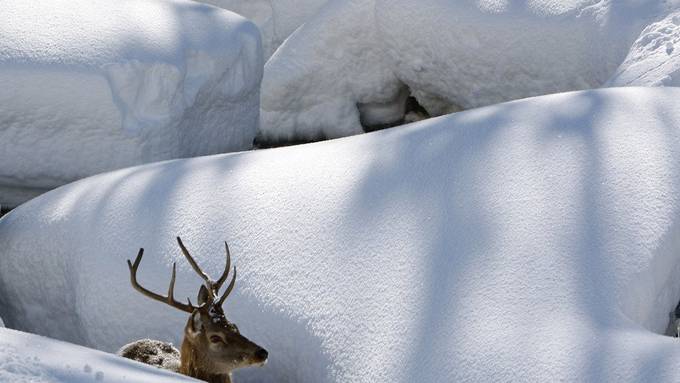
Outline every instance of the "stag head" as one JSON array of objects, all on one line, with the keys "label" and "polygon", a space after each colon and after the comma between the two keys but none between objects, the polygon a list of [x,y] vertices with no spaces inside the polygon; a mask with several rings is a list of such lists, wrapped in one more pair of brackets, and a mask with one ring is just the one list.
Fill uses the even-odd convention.
[{"label": "stag head", "polygon": [[229,247],[225,241],[226,267],[219,279],[213,280],[201,269],[184,245],[179,237],[177,237],[179,247],[193,269],[204,281],[199,290],[197,301],[199,306],[194,306],[188,298],[185,304],[174,299],[174,287],[176,275],[176,264],[173,264],[172,274],[167,296],[163,296],[146,289],[137,282],[136,273],[143,256],[144,248],[140,249],[134,263],[128,260],[132,285],[137,291],[150,298],[167,304],[190,314],[184,332],[184,338],[181,349],[181,363],[180,372],[190,376],[213,381],[212,377],[221,375],[228,376],[233,369],[244,367],[265,364],[268,354],[266,350],[241,335],[236,325],[226,319],[222,306],[234,287],[236,278],[236,270],[234,266],[231,281],[222,294],[218,293],[229,275],[231,261]]}]

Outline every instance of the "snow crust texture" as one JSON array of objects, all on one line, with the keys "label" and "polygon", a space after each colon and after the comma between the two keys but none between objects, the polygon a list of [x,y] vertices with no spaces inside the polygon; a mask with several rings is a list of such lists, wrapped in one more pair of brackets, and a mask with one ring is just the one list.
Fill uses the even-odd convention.
[{"label": "snow crust texture", "polygon": [[267,348],[271,355],[266,367],[237,372],[238,382],[487,382],[491,381],[576,382],[678,382],[680,350],[676,339],[660,336],[680,295],[678,250],[680,246],[680,111],[677,106],[680,88],[618,88],[544,96],[476,109],[384,131],[310,145],[158,163],[99,175],[59,188],[12,211],[0,221],[0,314],[9,326],[112,351],[133,340],[149,337],[178,344],[187,314],[141,296],[130,287],[126,259],[133,259],[141,246],[146,250],[138,275],[141,284],[160,293],[166,292],[172,263],[177,262],[176,297],[194,297],[201,282],[183,258],[174,238],[177,234],[209,275],[218,275],[224,266],[224,240],[228,241],[239,276],[235,290],[226,302],[225,312],[247,337]]},{"label": "snow crust texture", "polygon": [[[657,0],[629,1],[594,1],[586,0],[514,2],[492,1],[331,0],[293,34],[266,63],[262,92],[260,140],[266,143],[332,138],[360,133],[367,127],[398,123],[405,118],[403,92],[414,96],[430,115],[434,116],[526,97],[572,90],[596,88],[606,83],[625,59],[633,43],[645,26],[667,14],[673,6]],[[648,32],[641,45],[660,33],[672,39],[675,18],[671,17]],[[641,52],[649,67],[660,59]],[[651,85],[645,78],[633,85]]]},{"label": "snow crust texture", "polygon": [[40,4],[18,0],[7,0],[0,5],[0,99],[0,202],[11,207],[49,189],[95,173],[152,161],[249,149],[257,129],[259,114],[259,89],[262,73],[261,43],[256,25],[237,15],[223,10],[189,1],[132,0],[128,1],[82,0],[58,0]]},{"label": "snow crust texture", "polygon": [[308,19],[312,17],[328,0],[195,0],[204,3],[209,4],[235,12],[253,21],[260,29],[262,37],[264,55],[265,59],[269,58],[283,42],[291,34]]},{"label": "snow crust texture", "polygon": [[0,329],[0,382],[15,383],[82,383],[105,382],[120,383],[127,382],[131,383],[182,382],[198,382],[183,375],[173,374],[169,372],[98,351],[26,333],[5,329]]},{"label": "snow crust texture", "polygon": [[633,45],[628,55],[616,73],[609,82],[609,86],[680,86],[680,12],[674,12],[662,20],[654,23],[645,28]]}]

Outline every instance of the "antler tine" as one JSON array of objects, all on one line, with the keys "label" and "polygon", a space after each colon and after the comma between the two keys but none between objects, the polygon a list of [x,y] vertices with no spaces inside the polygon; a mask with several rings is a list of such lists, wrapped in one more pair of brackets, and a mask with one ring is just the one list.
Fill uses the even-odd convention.
[{"label": "antler tine", "polygon": [[127,262],[130,272],[131,284],[137,291],[150,298],[167,304],[188,313],[192,313],[197,308],[190,304],[184,304],[174,300],[174,287],[176,275],[176,265],[173,263],[173,269],[167,297],[157,294],[143,287],[137,282],[137,278],[136,276],[138,268],[143,256],[144,249],[141,247],[133,264],[129,259]]},{"label": "antler tine", "polygon": [[223,243],[225,244],[226,260],[226,265],[223,273],[219,279],[215,282],[214,288],[216,292],[220,289],[222,285],[226,280],[228,276],[230,269],[231,262],[230,257],[230,252],[229,247],[226,241]]},{"label": "antler tine", "polygon": [[236,277],[236,268],[234,265],[233,272],[233,276],[231,281],[227,288],[220,298],[219,297],[218,306],[220,306],[221,307],[228,296],[229,296],[235,285]]},{"label": "antler tine", "polygon": [[208,290],[213,290],[214,283],[206,273],[202,271],[202,270],[183,244],[179,236],[178,235],[177,240],[179,245],[182,252],[194,270],[201,278],[205,280],[206,284],[207,284]]}]

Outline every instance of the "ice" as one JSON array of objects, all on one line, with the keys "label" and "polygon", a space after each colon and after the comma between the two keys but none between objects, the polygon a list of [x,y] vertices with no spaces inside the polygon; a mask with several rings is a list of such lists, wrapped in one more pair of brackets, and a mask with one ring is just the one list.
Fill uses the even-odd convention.
[{"label": "ice", "polygon": [[[228,241],[239,278],[224,310],[244,335],[268,349],[271,358],[265,367],[237,372],[237,382],[488,382],[492,381],[565,382],[680,382],[678,339],[661,336],[680,297],[679,226],[680,196],[680,89],[670,88],[614,88],[542,96],[471,110],[374,133],[308,145],[158,163],[99,175],[59,188],[15,209],[0,220],[0,316],[12,327],[111,351],[133,340],[149,337],[179,344],[187,314],[140,295],[130,285],[126,259],[133,259],[140,247],[146,248],[138,279],[146,287],[165,295],[173,261],[177,263],[176,297],[195,297],[201,281],[184,259],[174,239],[177,234],[209,275],[219,275],[224,266],[224,240]],[[104,371],[107,382],[113,373],[88,360],[94,371]]]}]

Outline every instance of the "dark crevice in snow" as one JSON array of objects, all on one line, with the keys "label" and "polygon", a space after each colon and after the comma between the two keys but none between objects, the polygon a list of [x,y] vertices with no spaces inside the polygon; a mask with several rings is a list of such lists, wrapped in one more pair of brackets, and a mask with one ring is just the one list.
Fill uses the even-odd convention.
[{"label": "dark crevice in snow", "polygon": [[394,100],[386,103],[357,103],[357,108],[360,114],[360,121],[364,132],[371,132],[381,130],[430,118],[430,114],[418,101],[414,96],[408,87],[404,86]]},{"label": "dark crevice in snow", "polygon": [[669,323],[667,328],[665,332],[665,335],[674,337],[678,337],[680,328],[680,301],[675,309],[669,315]]},{"label": "dark crevice in snow", "polygon": [[11,208],[0,205],[0,217],[1,217],[8,213],[11,209]]},{"label": "dark crevice in snow", "polygon": [[[432,115],[417,99],[411,92],[408,87],[404,86],[394,100],[386,103],[357,103],[357,108],[359,112],[361,124],[365,133],[391,128],[437,116],[438,114]],[[253,141],[253,149],[265,149],[298,145],[328,140],[330,138],[320,132],[316,137],[308,139],[274,140],[268,139],[258,134]],[[387,121],[379,121],[382,119]],[[367,114],[371,115],[369,118]]]},{"label": "dark crevice in snow", "polygon": [[323,136],[319,136],[317,139],[309,140],[294,139],[290,140],[281,140],[275,141],[264,139],[258,135],[253,141],[253,150],[264,149],[268,149],[272,148],[299,145],[311,143],[319,141],[324,141],[328,139],[327,137]]}]

